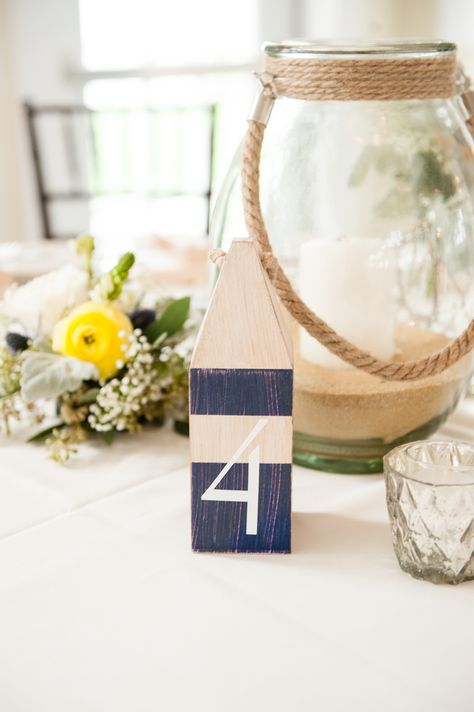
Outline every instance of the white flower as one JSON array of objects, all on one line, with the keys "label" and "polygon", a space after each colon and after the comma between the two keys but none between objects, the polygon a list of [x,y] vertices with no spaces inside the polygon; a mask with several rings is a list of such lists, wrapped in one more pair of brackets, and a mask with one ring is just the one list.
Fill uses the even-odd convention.
[{"label": "white flower", "polygon": [[130,312],[138,308],[154,308],[158,299],[163,296],[163,290],[157,287],[156,282],[156,278],[152,272],[139,265],[135,265],[133,277],[128,279],[123,286],[122,292],[117,301],[118,306],[125,312]]},{"label": "white flower", "polygon": [[100,280],[96,285],[90,292],[90,297],[94,302],[100,302],[107,301],[107,296],[114,288],[114,282],[112,276],[108,273],[103,275]]},{"label": "white flower", "polygon": [[9,316],[20,322],[29,336],[35,337],[39,336],[46,337],[50,336],[54,326],[61,317],[65,311],[88,299],[87,275],[76,267],[71,265],[67,265],[61,268],[35,278],[27,283],[9,290],[0,306],[0,312]]}]

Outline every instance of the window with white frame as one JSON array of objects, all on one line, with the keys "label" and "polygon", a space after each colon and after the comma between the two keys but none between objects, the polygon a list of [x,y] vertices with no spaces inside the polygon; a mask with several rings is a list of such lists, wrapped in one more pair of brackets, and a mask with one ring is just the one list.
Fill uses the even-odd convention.
[{"label": "window with white frame", "polygon": [[160,0],[80,0],[81,48],[84,81],[83,94],[85,105],[90,109],[93,146],[90,174],[92,198],[90,202],[90,228],[97,235],[118,242],[149,235],[162,235],[176,239],[205,234],[208,225],[209,189],[220,182],[243,133],[247,111],[255,86],[251,71],[258,55],[259,4],[254,0],[175,0],[171,3]]}]

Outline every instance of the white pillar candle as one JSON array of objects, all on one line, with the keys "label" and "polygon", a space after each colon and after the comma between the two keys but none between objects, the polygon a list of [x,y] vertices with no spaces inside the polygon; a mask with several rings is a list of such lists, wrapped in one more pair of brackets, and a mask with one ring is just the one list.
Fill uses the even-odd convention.
[{"label": "white pillar candle", "polygon": [[[300,257],[300,295],[310,308],[340,334],[359,347],[382,359],[391,359],[395,351],[395,295],[396,265],[393,250],[385,245],[382,240],[373,238],[346,238],[342,239],[315,239],[302,243]],[[300,349],[302,358],[327,368],[348,368],[347,364],[328,350],[300,327]]]}]

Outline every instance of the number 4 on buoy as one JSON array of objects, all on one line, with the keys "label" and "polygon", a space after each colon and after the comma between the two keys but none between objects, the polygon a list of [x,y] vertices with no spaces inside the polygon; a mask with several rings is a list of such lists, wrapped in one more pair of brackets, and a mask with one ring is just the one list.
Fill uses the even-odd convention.
[{"label": "number 4 on buoy", "polygon": [[195,551],[260,552],[288,553],[291,548],[291,464],[292,442],[292,393],[293,375],[291,342],[284,323],[279,303],[261,263],[255,246],[249,240],[234,240],[224,263],[196,343],[190,369],[190,411],[192,518],[192,546]]}]

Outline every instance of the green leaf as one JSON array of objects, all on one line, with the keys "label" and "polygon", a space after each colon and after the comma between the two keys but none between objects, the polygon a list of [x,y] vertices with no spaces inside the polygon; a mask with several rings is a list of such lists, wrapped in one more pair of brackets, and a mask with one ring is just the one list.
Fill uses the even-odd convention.
[{"label": "green leaf", "polygon": [[88,404],[95,402],[95,401],[100,390],[99,388],[91,388],[78,398],[76,402],[78,406]]},{"label": "green leaf", "polygon": [[76,390],[84,380],[92,379],[97,380],[99,376],[97,368],[92,364],[72,357],[49,353],[29,351],[25,355],[22,367],[21,382],[21,388],[22,396],[28,401],[33,401],[42,398],[54,398],[65,392]]},{"label": "green leaf", "polygon": [[444,165],[434,150],[430,149],[423,151],[419,151],[414,157],[412,163],[414,190],[417,195],[432,198],[436,193],[440,193],[445,201],[449,200],[456,192],[456,187],[454,178],[451,174],[444,170]]},{"label": "green leaf", "polygon": [[176,420],[174,423],[174,429],[177,433],[185,436],[189,436],[189,422]]},{"label": "green leaf", "polygon": [[154,343],[161,335],[165,333],[169,336],[171,336],[182,328],[188,316],[190,307],[190,297],[185,297],[174,301],[166,307],[160,317],[156,320],[146,329],[145,334],[150,343]]},{"label": "green leaf", "polygon": [[65,422],[61,420],[48,427],[39,431],[28,438],[27,442],[35,442],[43,439],[52,434],[53,430],[60,428],[65,426]]},{"label": "green leaf", "polygon": [[100,435],[106,444],[110,446],[113,442],[116,434],[114,431],[105,431],[100,433]]},{"label": "green leaf", "polygon": [[152,346],[154,350],[158,350],[164,341],[168,338],[168,334],[165,332],[152,342]]}]

